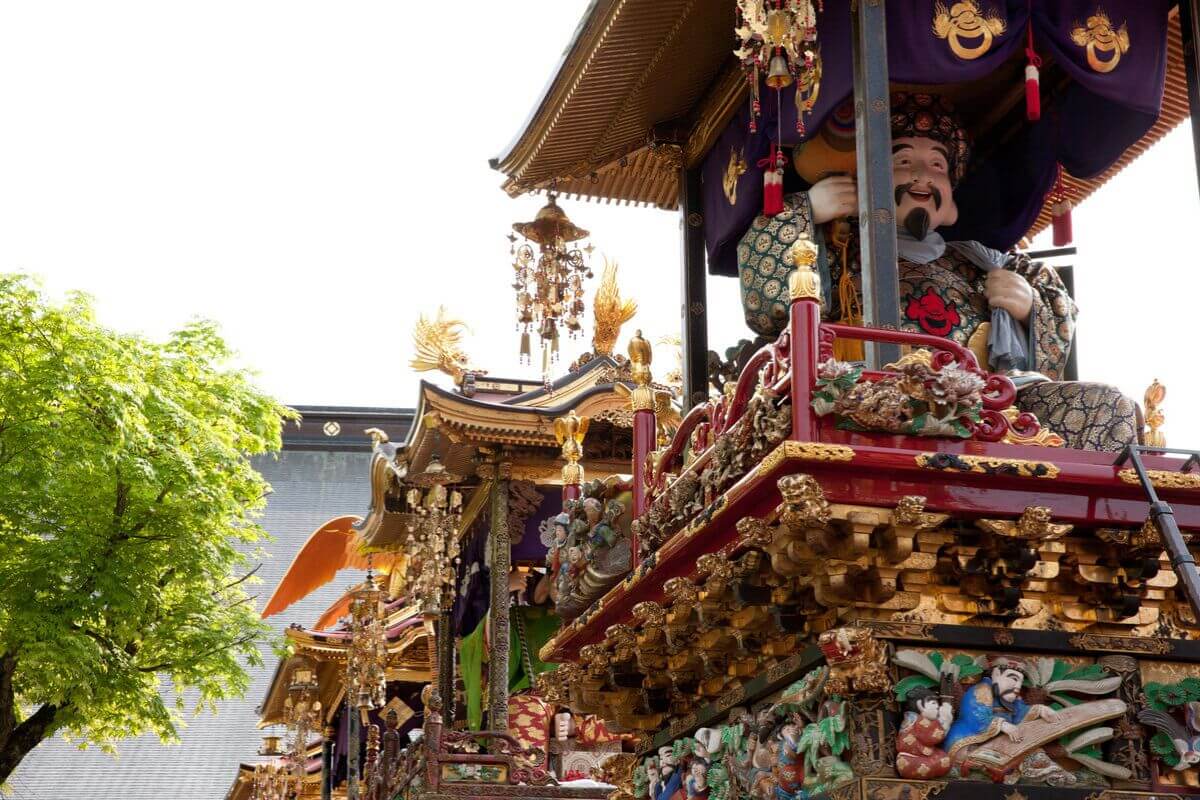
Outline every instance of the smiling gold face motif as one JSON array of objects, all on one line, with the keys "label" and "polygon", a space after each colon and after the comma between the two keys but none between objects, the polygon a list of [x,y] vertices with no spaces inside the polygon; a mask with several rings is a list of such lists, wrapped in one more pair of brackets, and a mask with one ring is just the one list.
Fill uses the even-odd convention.
[{"label": "smiling gold face motif", "polygon": [[1005,20],[991,10],[985,15],[977,0],[962,0],[948,8],[941,2],[936,3],[934,9],[933,32],[939,38],[946,39],[952,52],[958,57],[965,60],[973,60],[987,53],[991,48],[995,37],[1002,35],[1006,29]]},{"label": "smiling gold face motif", "polygon": [[1112,71],[1118,66],[1121,56],[1130,49],[1130,40],[1126,24],[1122,23],[1119,29],[1114,27],[1110,19],[1104,11],[1099,11],[1086,19],[1086,26],[1076,23],[1071,32],[1072,41],[1077,45],[1086,49],[1087,62],[1092,69],[1099,73],[1107,73]]}]

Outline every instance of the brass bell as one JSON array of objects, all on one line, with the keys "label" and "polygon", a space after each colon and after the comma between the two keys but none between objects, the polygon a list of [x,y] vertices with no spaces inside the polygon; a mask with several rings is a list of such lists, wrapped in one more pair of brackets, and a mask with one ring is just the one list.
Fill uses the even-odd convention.
[{"label": "brass bell", "polygon": [[785,57],[781,54],[776,54],[770,59],[768,73],[765,81],[768,87],[776,89],[781,89],[793,84],[793,77],[790,71]]}]

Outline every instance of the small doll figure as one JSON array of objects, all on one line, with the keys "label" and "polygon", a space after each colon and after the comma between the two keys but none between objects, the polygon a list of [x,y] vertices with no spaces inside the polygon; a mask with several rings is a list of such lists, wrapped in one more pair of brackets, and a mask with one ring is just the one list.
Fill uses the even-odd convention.
[{"label": "small doll figure", "polygon": [[929,688],[920,687],[909,692],[907,700],[909,707],[897,737],[897,749],[896,770],[902,777],[913,779],[937,779],[947,774],[951,766],[951,759],[941,745],[946,737],[953,720],[953,710],[949,702],[939,702],[938,696]]}]

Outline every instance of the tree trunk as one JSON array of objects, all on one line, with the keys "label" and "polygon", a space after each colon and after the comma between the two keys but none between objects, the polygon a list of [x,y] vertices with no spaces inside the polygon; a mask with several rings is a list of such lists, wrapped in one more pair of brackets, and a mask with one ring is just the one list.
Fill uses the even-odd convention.
[{"label": "tree trunk", "polygon": [[43,740],[55,732],[55,720],[60,707],[48,704],[41,706],[36,712],[19,724],[16,723],[16,700],[13,686],[17,662],[15,653],[0,654],[0,785],[4,784],[26,755]]},{"label": "tree trunk", "polygon": [[36,712],[14,728],[9,736],[0,738],[0,784],[4,783],[29,752],[46,738],[53,734],[55,728],[54,721],[60,708],[53,705],[43,705]]}]

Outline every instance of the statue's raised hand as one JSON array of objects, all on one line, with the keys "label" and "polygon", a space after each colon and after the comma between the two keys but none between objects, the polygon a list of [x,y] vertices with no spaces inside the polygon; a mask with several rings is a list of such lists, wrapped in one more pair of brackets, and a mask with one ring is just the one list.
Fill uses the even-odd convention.
[{"label": "statue's raised hand", "polygon": [[987,299],[991,307],[1004,309],[1010,313],[1015,320],[1021,323],[1027,322],[1033,306],[1033,290],[1025,278],[1013,271],[1001,269],[995,269],[987,273],[985,289]]},{"label": "statue's raised hand", "polygon": [[819,225],[834,219],[850,216],[857,213],[858,204],[856,183],[854,178],[844,175],[834,175],[822,179],[812,186],[808,193],[812,211],[813,223]]}]

